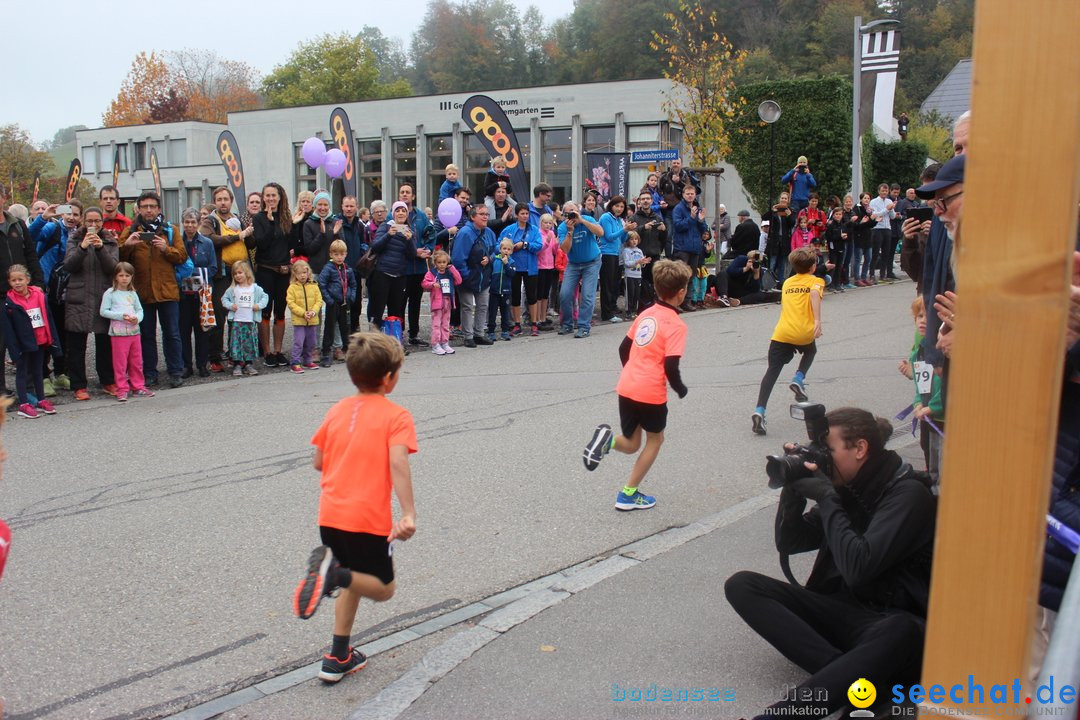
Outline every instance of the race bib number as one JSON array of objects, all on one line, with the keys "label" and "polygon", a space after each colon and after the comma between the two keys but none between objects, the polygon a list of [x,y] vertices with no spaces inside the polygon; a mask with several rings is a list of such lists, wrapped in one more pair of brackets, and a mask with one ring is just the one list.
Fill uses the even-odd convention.
[{"label": "race bib number", "polygon": [[44,327],[45,324],[43,314],[40,308],[30,308],[27,310],[32,328],[36,329]]},{"label": "race bib number", "polygon": [[449,278],[440,278],[439,281],[442,293],[447,295],[451,293],[451,284]]},{"label": "race bib number", "polygon": [[253,307],[253,292],[242,292],[237,294],[237,307],[248,308]]},{"label": "race bib number", "polygon": [[921,361],[914,362],[914,378],[917,387],[917,391],[921,394],[931,394],[934,369],[931,364]]}]

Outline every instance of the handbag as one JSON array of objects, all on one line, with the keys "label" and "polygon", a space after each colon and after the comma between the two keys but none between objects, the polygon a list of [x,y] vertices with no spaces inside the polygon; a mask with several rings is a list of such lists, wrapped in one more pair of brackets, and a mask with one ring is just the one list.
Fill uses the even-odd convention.
[{"label": "handbag", "polygon": [[382,330],[384,334],[393,338],[403,345],[403,337],[402,318],[395,316],[387,316],[382,323]]},{"label": "handbag", "polygon": [[364,253],[358,261],[356,265],[357,272],[362,274],[366,278],[374,268],[378,256],[372,252],[370,248],[364,252]]},{"label": "handbag", "polygon": [[202,281],[202,285],[198,291],[199,309],[199,319],[200,325],[204,331],[217,326],[216,315],[214,309],[208,268],[199,268],[198,273]]}]

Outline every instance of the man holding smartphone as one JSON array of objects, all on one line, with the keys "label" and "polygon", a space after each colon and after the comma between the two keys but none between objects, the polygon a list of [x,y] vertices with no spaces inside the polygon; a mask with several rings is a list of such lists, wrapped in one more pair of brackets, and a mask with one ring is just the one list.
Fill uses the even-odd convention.
[{"label": "man holding smartphone", "polygon": [[144,310],[144,318],[140,326],[141,345],[146,385],[156,385],[158,376],[157,326],[159,319],[162,327],[162,344],[171,387],[176,388],[184,384],[181,375],[184,370],[179,330],[179,288],[175,274],[175,266],[182,264],[187,258],[181,230],[165,221],[161,213],[161,200],[154,191],[144,191],[137,200],[138,215],[134,223],[119,238],[121,260],[131,263],[135,269],[133,282]]}]

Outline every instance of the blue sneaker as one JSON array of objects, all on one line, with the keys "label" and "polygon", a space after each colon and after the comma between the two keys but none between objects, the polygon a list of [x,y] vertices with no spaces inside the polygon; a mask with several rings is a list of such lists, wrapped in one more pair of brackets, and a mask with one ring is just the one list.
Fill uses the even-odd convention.
[{"label": "blue sneaker", "polygon": [[496,336],[494,332],[488,332],[486,338],[493,344],[496,340]]},{"label": "blue sneaker", "polygon": [[629,496],[621,491],[618,492],[615,504],[616,510],[626,511],[640,509],[649,509],[656,505],[656,498],[644,494],[639,491],[635,491],[633,495]]},{"label": "blue sneaker", "polygon": [[793,392],[795,396],[796,402],[807,402],[809,398],[807,394],[804,382],[796,378],[789,384],[789,387]]},{"label": "blue sneaker", "polygon": [[573,328],[569,326],[560,326],[557,333],[559,335],[564,335],[569,334],[573,332]]},{"label": "blue sneaker", "polygon": [[579,328],[574,332],[574,337],[577,339],[589,337],[590,333],[588,329],[583,328]]},{"label": "blue sneaker", "polygon": [[510,341],[512,338],[512,333],[510,332],[502,332],[501,335],[501,339],[504,341]]}]

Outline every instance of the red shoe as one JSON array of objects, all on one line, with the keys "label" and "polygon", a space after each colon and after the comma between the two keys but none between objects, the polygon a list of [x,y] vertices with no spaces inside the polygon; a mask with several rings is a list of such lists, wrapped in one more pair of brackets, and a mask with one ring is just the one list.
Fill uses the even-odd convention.
[{"label": "red shoe", "polygon": [[533,323],[531,327],[531,336],[535,336],[533,337],[539,336],[540,333],[539,328],[537,324]]},{"label": "red shoe", "polygon": [[87,389],[83,388],[75,391],[74,395],[75,401],[86,401],[90,400],[90,395]]},{"label": "red shoe", "polygon": [[50,401],[43,399],[38,402],[36,406],[37,410],[45,414],[50,415],[56,414],[56,410]]},{"label": "red shoe", "polygon": [[116,384],[108,384],[102,386],[102,390],[107,394],[113,396],[117,396],[117,388]]},{"label": "red shoe", "polygon": [[225,368],[223,364],[219,362],[210,362],[208,367],[210,371],[214,373],[218,373],[223,372]]}]

